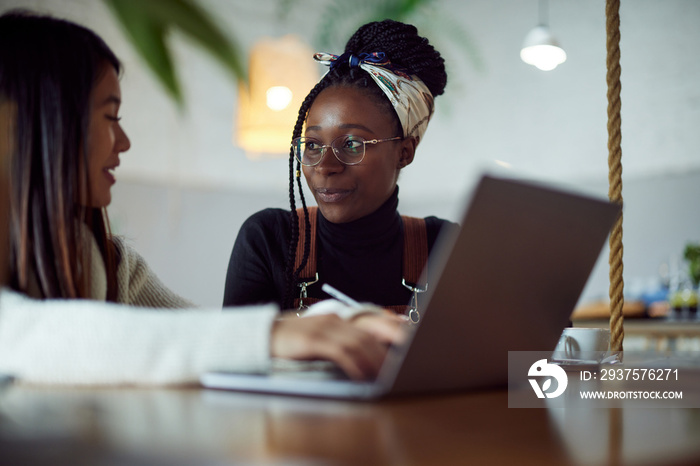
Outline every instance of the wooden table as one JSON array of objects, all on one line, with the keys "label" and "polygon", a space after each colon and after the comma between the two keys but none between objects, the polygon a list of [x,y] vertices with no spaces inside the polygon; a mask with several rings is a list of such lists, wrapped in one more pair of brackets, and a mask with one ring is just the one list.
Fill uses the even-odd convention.
[{"label": "wooden table", "polygon": [[195,387],[174,389],[70,389],[11,386],[0,393],[0,464],[50,464],[91,465],[194,464],[198,465],[253,464],[295,465],[320,464],[378,465],[547,464],[700,464],[700,409],[508,409],[508,390],[481,391],[450,395],[401,398],[369,403],[273,396],[203,390]]}]

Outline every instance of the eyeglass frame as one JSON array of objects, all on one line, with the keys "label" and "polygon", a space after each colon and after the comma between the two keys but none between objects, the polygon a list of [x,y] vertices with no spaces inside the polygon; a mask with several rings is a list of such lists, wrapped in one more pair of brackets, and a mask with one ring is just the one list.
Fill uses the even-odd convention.
[{"label": "eyeglass frame", "polygon": [[[398,136],[390,138],[376,139],[367,140],[361,136],[348,134],[335,137],[330,144],[320,144],[321,155],[316,163],[312,164],[307,164],[302,161],[303,155],[300,157],[295,148],[300,140],[305,139],[313,140],[322,143],[318,139],[309,137],[297,137],[292,140],[291,148],[296,160],[304,166],[309,167],[315,167],[319,165],[325,156],[326,150],[327,148],[331,148],[334,156],[341,164],[348,166],[352,166],[360,164],[364,159],[366,152],[366,145],[369,144],[375,145],[379,143],[406,139],[402,136]],[[355,138],[354,140],[362,139],[363,145],[363,153],[361,158],[356,162],[348,163],[340,159],[336,151],[342,150],[333,146],[334,143],[342,138],[347,138],[349,137]]]}]

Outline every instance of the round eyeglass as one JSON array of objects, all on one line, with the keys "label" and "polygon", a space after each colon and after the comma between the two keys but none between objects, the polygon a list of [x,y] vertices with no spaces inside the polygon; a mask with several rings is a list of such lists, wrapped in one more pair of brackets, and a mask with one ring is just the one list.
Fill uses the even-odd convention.
[{"label": "round eyeglass", "polygon": [[345,165],[358,165],[364,158],[367,144],[377,144],[384,142],[399,140],[404,138],[400,136],[389,138],[367,140],[359,136],[347,135],[336,137],[330,144],[322,144],[318,139],[302,137],[296,138],[292,141],[292,149],[295,157],[302,165],[312,167],[318,165],[322,160],[325,154],[327,148],[331,148],[335,157]]}]

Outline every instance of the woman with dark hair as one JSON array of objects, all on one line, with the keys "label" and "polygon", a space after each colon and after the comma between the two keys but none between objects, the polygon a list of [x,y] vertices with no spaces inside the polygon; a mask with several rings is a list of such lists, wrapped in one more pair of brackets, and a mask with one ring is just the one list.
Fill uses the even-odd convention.
[{"label": "woman with dark hair", "polygon": [[[413,26],[391,20],[365,24],[349,40],[342,55],[316,54],[314,59],[331,67],[305,99],[299,111],[290,152],[290,210],[266,209],[250,217],[243,225],[234,245],[227,274],[224,305],[275,302],[284,309],[300,307],[329,297],[321,289],[322,282],[331,284],[359,301],[370,302],[418,317],[413,299],[425,284],[419,283],[420,273],[442,226],[453,224],[437,218],[415,219],[398,215],[398,178],[402,169],[411,163],[433,111],[433,98],[443,93],[447,78],[442,57]],[[300,176],[302,171],[319,209],[306,207]],[[294,189],[295,180],[303,207],[296,209]]]},{"label": "woman with dark hair", "polygon": [[[10,285],[0,290],[0,373],[11,373],[30,382],[82,384],[97,383],[164,383],[196,381],[201,372],[214,369],[265,370],[273,357],[300,359],[329,359],[356,379],[375,376],[386,351],[386,344],[402,339],[401,323],[374,309],[353,310],[337,305],[333,310],[350,315],[347,321],[336,315],[311,316],[303,319],[279,319],[277,306],[249,307],[237,313],[194,310],[167,312],[147,308],[187,307],[188,303],[164,287],[137,253],[116,236],[111,235],[105,211],[110,201],[120,154],[131,145],[120,124],[119,60],[94,32],[70,22],[24,12],[12,12],[0,16],[0,166],[1,216],[8,215],[9,232],[0,233],[0,286]],[[126,307],[100,300],[133,305]]]},{"label": "woman with dark hair", "polygon": [[25,14],[5,15],[2,27],[2,94],[16,109],[16,154],[11,163],[11,197],[12,201],[10,243],[11,259],[10,286],[34,298],[89,298],[152,307],[188,307],[190,303],[167,289],[153,274],[140,256],[119,237],[110,235],[106,209],[111,200],[110,188],[116,181],[114,174],[121,153],[129,150],[130,142],[119,123],[120,92],[118,79],[121,69],[120,62],[106,44],[90,30],[71,23]]}]

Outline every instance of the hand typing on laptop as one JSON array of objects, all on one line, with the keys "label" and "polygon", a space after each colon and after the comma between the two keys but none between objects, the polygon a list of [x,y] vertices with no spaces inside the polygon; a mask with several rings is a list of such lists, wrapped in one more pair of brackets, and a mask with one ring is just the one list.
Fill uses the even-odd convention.
[{"label": "hand typing on laptop", "polygon": [[358,307],[351,307],[335,300],[327,300],[312,306],[302,318],[286,317],[276,320],[273,325],[271,339],[271,357],[304,360],[324,359],[333,362],[351,378],[356,380],[371,379],[376,376],[386,355],[389,345],[404,342],[406,323],[403,317],[369,304]]}]

